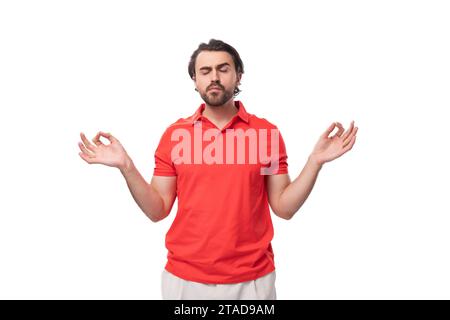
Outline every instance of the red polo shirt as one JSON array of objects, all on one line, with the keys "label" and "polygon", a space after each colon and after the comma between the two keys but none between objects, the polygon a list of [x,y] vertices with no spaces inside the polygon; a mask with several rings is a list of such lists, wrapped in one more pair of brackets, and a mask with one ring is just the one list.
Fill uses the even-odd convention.
[{"label": "red polo shirt", "polygon": [[[238,112],[221,131],[202,114],[206,104],[202,103],[193,115],[187,118],[181,118],[167,128],[161,138],[155,153],[154,176],[177,176],[178,212],[166,236],[166,246],[168,250],[166,270],[183,279],[198,282],[220,284],[244,282],[262,277],[275,269],[274,256],[271,243],[274,234],[266,190],[265,178],[266,174],[288,174],[286,149],[284,142],[276,126],[264,119],[248,113],[240,101],[235,101]],[[261,168],[271,168],[264,176]]]}]

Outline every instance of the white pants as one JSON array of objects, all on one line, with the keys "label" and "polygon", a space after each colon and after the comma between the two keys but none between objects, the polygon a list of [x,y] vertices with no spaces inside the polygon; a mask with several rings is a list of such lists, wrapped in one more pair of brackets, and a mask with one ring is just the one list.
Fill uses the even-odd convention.
[{"label": "white pants", "polygon": [[162,299],[165,300],[276,300],[276,293],[275,282],[276,276],[275,271],[257,279],[245,282],[230,284],[211,284],[188,281],[180,278],[176,276],[164,269],[162,273]]}]

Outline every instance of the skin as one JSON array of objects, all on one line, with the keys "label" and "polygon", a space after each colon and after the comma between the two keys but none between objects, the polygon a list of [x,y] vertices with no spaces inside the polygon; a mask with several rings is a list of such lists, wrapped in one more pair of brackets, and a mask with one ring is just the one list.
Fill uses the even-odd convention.
[{"label": "skin", "polygon": [[[153,176],[150,184],[145,180],[135,166],[132,160],[118,139],[111,134],[100,131],[92,140],[93,144],[87,139],[83,132],[80,133],[81,140],[78,144],[81,151],[79,155],[83,160],[90,164],[101,164],[113,167],[118,168],[124,177],[128,187],[134,199],[138,205],[151,221],[156,222],[165,218],[170,212],[176,196],[176,177]],[[109,140],[109,144],[103,144],[99,137],[103,137]]]},{"label": "skin", "polygon": [[[144,213],[154,222],[162,220],[170,213],[176,197],[176,177],[153,176],[148,184],[136,168],[132,160],[118,139],[109,133],[99,131],[92,141],[88,140],[82,131],[80,134],[81,140],[78,144],[81,151],[78,155],[89,164],[101,164],[118,168],[124,177],[134,199]],[[284,219],[291,219],[307,199],[324,164],[340,157],[351,149],[355,143],[358,129],[352,120],[349,127],[346,131],[340,122],[334,122],[322,134],[310,154],[304,167],[298,176],[292,182],[289,174],[271,175],[265,176],[269,203],[272,210],[276,215]],[[197,56],[193,81],[196,89],[204,101],[206,106],[203,115],[220,129],[224,127],[238,111],[234,104],[233,95],[233,90],[240,82],[242,75],[237,73],[232,58],[228,53],[219,51],[203,51]],[[104,137],[110,142],[105,145],[99,138]],[[220,87],[217,91],[209,90],[214,86]],[[336,127],[338,130],[334,135],[330,136]]]},{"label": "skin", "polygon": [[[303,169],[292,183],[289,174],[285,174],[266,176],[267,189],[270,206],[275,214],[280,217],[287,220],[291,219],[307,199],[312,190],[318,175],[324,164],[336,159],[351,150],[356,140],[356,134],[359,128],[354,126],[354,121],[352,121],[348,129],[344,132],[344,128],[341,123],[337,122],[332,123],[320,137],[313,149]],[[338,130],[334,135],[330,136],[332,132],[337,126]]]},{"label": "skin", "polygon": [[[195,68],[195,74],[193,78],[194,84],[197,91],[205,102],[205,109],[202,114],[220,129],[224,127],[238,111],[234,104],[233,93],[234,89],[240,84],[242,74],[237,72],[231,55],[226,52],[220,51],[202,51],[197,56]],[[209,90],[213,87],[220,87],[219,91]]]}]

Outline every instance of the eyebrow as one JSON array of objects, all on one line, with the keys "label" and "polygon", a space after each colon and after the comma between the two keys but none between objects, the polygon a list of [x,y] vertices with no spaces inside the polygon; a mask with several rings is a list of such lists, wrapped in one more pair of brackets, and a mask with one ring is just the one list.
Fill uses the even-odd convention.
[{"label": "eyebrow", "polygon": [[[220,64],[215,67],[219,69],[222,68],[224,66],[230,66],[230,64],[226,62],[221,64]],[[213,68],[209,66],[204,66],[199,69],[200,70],[210,70]]]}]

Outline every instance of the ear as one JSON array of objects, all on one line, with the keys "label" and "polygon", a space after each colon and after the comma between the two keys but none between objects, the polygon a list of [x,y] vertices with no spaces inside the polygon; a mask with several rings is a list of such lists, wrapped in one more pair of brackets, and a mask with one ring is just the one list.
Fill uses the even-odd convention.
[{"label": "ear", "polygon": [[194,74],[192,78],[194,85],[194,90],[197,91],[198,91],[198,88],[197,88],[195,75]]},{"label": "ear", "polygon": [[242,73],[238,73],[237,76],[237,85],[238,85],[242,84],[240,82],[242,78]]}]

